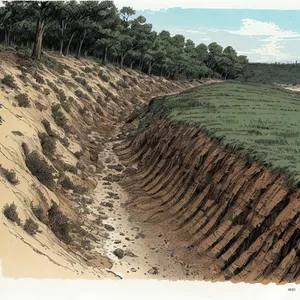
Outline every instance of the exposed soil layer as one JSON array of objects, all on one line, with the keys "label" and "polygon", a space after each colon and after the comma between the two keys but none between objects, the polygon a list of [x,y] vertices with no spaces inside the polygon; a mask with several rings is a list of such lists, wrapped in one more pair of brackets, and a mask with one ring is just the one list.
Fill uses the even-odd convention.
[{"label": "exposed soil layer", "polygon": [[168,123],[161,120],[149,127],[132,140],[118,146],[114,149],[122,162],[128,166],[138,163],[138,172],[134,174],[127,174],[122,182],[123,186],[132,195],[127,204],[133,219],[147,222],[154,232],[158,228],[167,234],[175,253],[185,263],[190,264],[190,269],[202,275],[204,280],[241,282],[282,283],[300,281],[300,248],[299,189],[290,191],[283,174],[272,172],[254,162],[249,162],[244,158],[228,152],[202,131],[197,128]]}]

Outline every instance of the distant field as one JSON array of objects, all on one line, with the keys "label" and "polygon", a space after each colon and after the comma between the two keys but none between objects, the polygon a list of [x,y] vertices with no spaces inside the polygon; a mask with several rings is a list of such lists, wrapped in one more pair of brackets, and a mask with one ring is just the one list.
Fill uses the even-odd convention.
[{"label": "distant field", "polygon": [[300,85],[300,64],[277,64],[255,63],[249,63],[249,67],[252,73],[252,75],[248,80],[252,82],[262,83],[281,84]]},{"label": "distant field", "polygon": [[146,126],[158,118],[163,116],[173,121],[177,121],[202,127],[208,130],[209,134],[219,138],[222,142],[236,150],[241,147],[258,160],[271,166],[283,168],[296,177],[297,182],[300,178],[300,93],[289,91],[275,86],[260,84],[244,84],[231,82],[214,84],[195,88],[177,95],[157,98],[150,104],[150,110],[141,125]]}]

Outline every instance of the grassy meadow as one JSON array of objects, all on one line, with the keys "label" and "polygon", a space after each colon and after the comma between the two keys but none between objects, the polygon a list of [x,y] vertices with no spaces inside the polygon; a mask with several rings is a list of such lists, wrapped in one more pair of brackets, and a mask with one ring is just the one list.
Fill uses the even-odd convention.
[{"label": "grassy meadow", "polygon": [[233,151],[249,155],[249,158],[254,159],[275,169],[287,172],[290,177],[299,181],[300,175],[300,93],[289,91],[276,86],[252,83],[245,84],[233,82],[228,82],[202,86],[191,89],[180,94],[153,99],[147,113],[142,122],[143,128],[157,119],[163,117],[173,121],[191,125],[195,125],[207,130],[208,134],[216,138]]}]

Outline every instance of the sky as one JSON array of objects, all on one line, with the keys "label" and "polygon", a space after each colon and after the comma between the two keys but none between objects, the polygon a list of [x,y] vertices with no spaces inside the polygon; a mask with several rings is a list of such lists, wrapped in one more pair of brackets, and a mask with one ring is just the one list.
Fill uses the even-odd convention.
[{"label": "sky", "polygon": [[201,43],[208,44],[212,42],[216,42],[224,47],[231,45],[239,54],[248,56],[249,60],[253,62],[283,62],[300,61],[300,1],[288,0],[284,1],[270,0],[272,1],[254,0],[243,1],[237,0],[210,1],[176,0],[152,1],[144,0],[115,0],[116,5],[120,8],[124,5],[131,6],[136,10],[136,14],[145,16],[148,22],[153,23],[153,29],[157,31],[168,30],[172,35],[179,34],[183,34],[187,39],[191,39],[197,44]]}]

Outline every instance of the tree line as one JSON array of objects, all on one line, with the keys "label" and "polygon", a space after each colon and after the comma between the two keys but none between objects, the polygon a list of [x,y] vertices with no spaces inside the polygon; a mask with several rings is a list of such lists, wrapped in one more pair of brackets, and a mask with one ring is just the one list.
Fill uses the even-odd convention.
[{"label": "tree line", "polygon": [[108,62],[119,64],[120,68],[129,67],[150,74],[162,76],[173,79],[185,78],[192,79],[210,77],[228,79],[243,78],[247,75],[248,60],[246,56],[240,55],[230,46],[224,48],[214,42],[208,45],[201,43],[197,45],[191,40],[179,34],[173,36],[166,30],[159,32],[154,31],[152,24],[148,23],[145,17],[136,15],[135,9],[128,7],[124,7],[119,10],[112,1],[68,1],[64,2],[58,1],[24,1],[10,2],[6,1],[0,9],[0,41],[7,46],[32,49],[32,58],[41,59],[43,49],[57,51],[61,55],[74,55],[78,60],[83,56],[92,56],[98,58],[104,64]]}]

